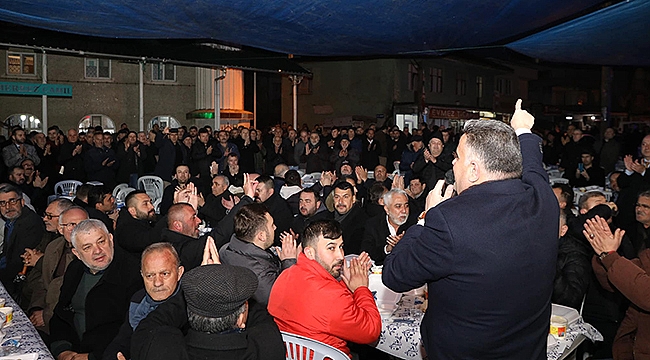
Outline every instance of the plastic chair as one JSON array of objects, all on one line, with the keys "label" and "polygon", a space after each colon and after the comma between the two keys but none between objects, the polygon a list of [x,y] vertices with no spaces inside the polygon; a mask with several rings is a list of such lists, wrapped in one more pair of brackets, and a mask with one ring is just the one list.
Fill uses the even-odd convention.
[{"label": "plastic chair", "polygon": [[125,188],[129,187],[129,185],[125,183],[121,183],[123,184],[118,184],[113,190],[112,195],[116,198],[117,198],[120,191]]},{"label": "plastic chair", "polygon": [[116,200],[116,202],[121,203],[123,203],[124,202],[127,195],[133,191],[134,191],[137,189],[126,186],[128,187],[120,188],[120,190],[114,196]]},{"label": "plastic chair", "polygon": [[343,352],[333,347],[315,340],[298,335],[285,332],[281,332],[283,340],[285,344],[286,352],[286,360],[349,360],[349,357]]},{"label": "plastic chair", "polygon": [[152,202],[156,202],[156,200],[162,199],[163,194],[164,186],[163,180],[159,177],[155,176],[143,176],[138,179],[137,186],[138,184],[138,189],[144,190],[151,198]]},{"label": "plastic chair", "polygon": [[55,184],[55,194],[60,195],[73,196],[77,193],[76,192],[77,187],[82,185],[82,183],[78,181],[74,180],[63,180],[65,181],[60,181]]}]

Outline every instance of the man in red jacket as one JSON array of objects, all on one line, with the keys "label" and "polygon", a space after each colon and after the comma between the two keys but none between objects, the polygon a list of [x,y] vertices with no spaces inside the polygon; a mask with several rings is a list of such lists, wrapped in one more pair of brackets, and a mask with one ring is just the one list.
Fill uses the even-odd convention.
[{"label": "man in red jacket", "polygon": [[[303,252],[299,254],[297,264],[282,272],[272,288],[268,305],[268,311],[274,318],[280,330],[314,339],[334,347],[351,356],[346,341],[362,344],[370,344],[378,339],[381,329],[381,319],[372,294],[368,288],[368,271],[370,267],[370,257],[364,252],[346,267],[343,249],[342,229],[336,221],[322,220],[310,224],[304,231],[302,242]],[[300,289],[300,293],[296,294],[296,289]]]}]

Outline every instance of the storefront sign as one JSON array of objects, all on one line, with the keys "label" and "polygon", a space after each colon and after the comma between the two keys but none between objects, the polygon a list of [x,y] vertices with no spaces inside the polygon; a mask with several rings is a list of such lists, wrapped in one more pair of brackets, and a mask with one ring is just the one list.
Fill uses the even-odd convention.
[{"label": "storefront sign", "polygon": [[441,108],[433,107],[429,107],[429,111],[428,116],[431,119],[468,119],[472,118],[472,114],[466,111],[461,109]]},{"label": "storefront sign", "polygon": [[13,82],[0,82],[0,95],[16,95],[39,96],[44,95],[58,97],[72,97],[72,85],[48,84],[35,83]]}]

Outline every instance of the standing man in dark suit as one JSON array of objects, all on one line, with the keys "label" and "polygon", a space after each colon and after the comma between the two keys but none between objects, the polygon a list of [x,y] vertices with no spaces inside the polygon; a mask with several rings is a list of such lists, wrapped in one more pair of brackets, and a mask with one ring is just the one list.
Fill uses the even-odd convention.
[{"label": "standing man in dark suit", "polygon": [[450,186],[442,195],[443,180],[439,182],[429,195],[424,225],[410,228],[383,263],[383,282],[394,291],[403,292],[428,284],[430,304],[421,325],[422,341],[429,357],[437,359],[546,359],[546,347],[551,311],[551,299],[558,247],[559,208],[542,165],[541,139],[530,133],[534,120],[533,116],[522,110],[520,99],[511,121],[512,128],[499,121],[468,121],[457,149],[458,156],[454,161],[455,188],[459,195],[450,199],[453,190]]},{"label": "standing man in dark suit", "polygon": [[173,173],[177,166],[183,164],[188,164],[188,151],[179,140],[178,129],[176,128],[171,129],[166,128],[161,132],[156,133],[155,144],[158,149],[159,155],[159,159],[154,172],[155,175],[160,177],[166,182],[171,182]]}]

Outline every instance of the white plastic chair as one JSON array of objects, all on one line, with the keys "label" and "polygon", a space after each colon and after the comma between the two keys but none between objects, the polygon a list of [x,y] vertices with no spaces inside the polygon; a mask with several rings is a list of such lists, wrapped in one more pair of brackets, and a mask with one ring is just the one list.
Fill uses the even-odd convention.
[{"label": "white plastic chair", "polygon": [[129,187],[129,185],[125,183],[121,183],[123,184],[118,184],[113,190],[112,195],[117,199],[119,192],[123,189]]},{"label": "white plastic chair", "polygon": [[162,199],[164,189],[164,185],[163,181],[160,177],[154,176],[143,176],[138,179],[137,184],[139,189],[143,190],[151,197],[152,203]]},{"label": "white plastic chair", "polygon": [[126,187],[120,188],[120,192],[119,190],[116,195],[115,193],[114,196],[116,200],[116,202],[120,203],[124,203],[126,196],[133,191],[134,191],[137,189],[126,186],[128,187]]},{"label": "white plastic chair", "polygon": [[65,181],[60,181],[55,184],[55,194],[58,195],[75,196],[77,187],[82,185],[82,183],[78,181],[74,180],[63,180]]},{"label": "white plastic chair", "polygon": [[349,360],[349,357],[343,352],[333,347],[315,340],[298,335],[285,332],[281,332],[286,351],[286,360],[322,360],[326,359],[335,360]]}]

